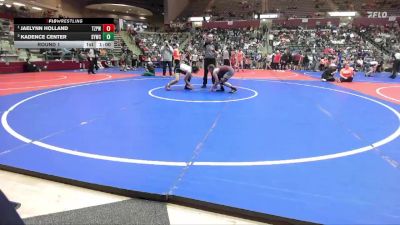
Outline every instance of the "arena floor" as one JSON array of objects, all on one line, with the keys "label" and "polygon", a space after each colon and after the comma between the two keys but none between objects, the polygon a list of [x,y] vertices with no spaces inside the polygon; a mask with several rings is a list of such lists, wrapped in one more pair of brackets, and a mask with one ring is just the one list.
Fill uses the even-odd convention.
[{"label": "arena floor", "polygon": [[190,200],[231,207],[268,215],[274,215],[304,221],[335,224],[341,223],[376,224],[400,223],[400,137],[400,78],[393,80],[383,73],[369,79],[358,73],[354,82],[345,84],[319,82],[320,73],[283,71],[248,71],[237,73],[231,81],[240,88],[236,94],[210,92],[200,88],[201,78],[194,78],[195,90],[186,92],[182,86],[174,86],[172,91],[165,91],[164,87],[170,77],[140,77],[141,71],[123,73],[116,69],[106,69],[95,75],[74,71],[10,74],[0,76],[0,106],[1,118],[0,139],[0,163],[3,168],[14,168],[104,187]]}]

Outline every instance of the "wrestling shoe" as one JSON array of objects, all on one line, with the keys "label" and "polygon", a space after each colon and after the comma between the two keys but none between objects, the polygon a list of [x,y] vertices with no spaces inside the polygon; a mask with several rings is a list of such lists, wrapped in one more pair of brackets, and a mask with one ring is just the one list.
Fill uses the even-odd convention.
[{"label": "wrestling shoe", "polygon": [[233,93],[237,92],[237,88],[233,87],[232,87],[229,93]]},{"label": "wrestling shoe", "polygon": [[223,88],[221,84],[221,88],[215,91],[220,92],[224,92],[225,91],[224,86]]}]

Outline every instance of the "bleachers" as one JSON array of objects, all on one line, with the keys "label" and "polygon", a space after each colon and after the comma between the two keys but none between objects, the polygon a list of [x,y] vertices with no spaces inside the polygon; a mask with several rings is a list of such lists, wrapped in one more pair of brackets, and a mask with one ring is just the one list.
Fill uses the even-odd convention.
[{"label": "bleachers", "polygon": [[10,20],[8,19],[0,18],[0,60],[3,61],[12,61],[18,58],[18,56],[13,44],[13,36],[11,35],[10,28]]},{"label": "bleachers", "polygon": [[384,51],[389,54],[392,53],[397,50],[400,49],[400,30],[399,25],[400,24],[396,23],[391,26],[362,26],[354,28],[357,29],[361,35],[367,39],[372,43],[374,43],[377,47],[382,49]]},{"label": "bleachers", "polygon": [[[246,55],[255,55],[255,53],[264,50],[264,44],[263,39],[264,35],[262,31],[257,29],[253,30],[231,29],[229,30],[221,29],[219,30],[213,30],[214,38],[218,44],[220,49],[228,48],[232,50],[234,49],[242,49]],[[202,52],[204,36],[210,31],[208,30],[198,30],[191,33],[190,47],[198,52]]]}]

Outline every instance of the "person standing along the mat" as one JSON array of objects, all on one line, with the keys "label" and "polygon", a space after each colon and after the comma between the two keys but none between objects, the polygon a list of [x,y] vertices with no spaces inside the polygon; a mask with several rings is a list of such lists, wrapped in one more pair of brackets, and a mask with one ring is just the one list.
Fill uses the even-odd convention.
[{"label": "person standing along the mat", "polygon": [[274,54],[272,59],[273,67],[271,67],[275,70],[279,70],[280,69],[281,55],[280,51],[278,49],[275,54]]},{"label": "person standing along the mat", "polygon": [[218,85],[220,85],[221,87],[221,89],[217,91],[222,91],[222,86],[224,86],[228,87],[232,90],[228,93],[235,93],[237,90],[238,89],[231,84],[227,82],[230,78],[234,75],[235,71],[232,67],[228,66],[223,66],[216,68],[215,65],[211,64],[208,67],[208,72],[209,70],[215,80],[215,82],[212,87],[211,90],[211,91],[215,91]]},{"label": "person standing along the mat", "polygon": [[191,53],[191,58],[192,66],[194,66],[198,67],[199,57],[199,56],[196,50],[195,49],[192,55]]},{"label": "person standing along the mat", "polygon": [[122,71],[126,72],[127,70],[127,66],[126,62],[127,56],[127,52],[125,51],[123,51],[121,55],[119,60],[120,64],[120,71]]},{"label": "person standing along the mat", "polygon": [[391,76],[390,77],[390,78],[395,79],[400,69],[400,51],[398,48],[397,50],[394,54],[393,71]]},{"label": "person standing along the mat", "polygon": [[181,59],[181,54],[179,50],[179,44],[173,44],[173,52],[174,68],[174,73],[177,73],[178,68],[179,70]]},{"label": "person standing along the mat", "polygon": [[228,51],[227,47],[225,47],[222,54],[223,58],[223,65],[228,66],[230,66],[230,62],[229,58],[230,59],[229,55],[229,51]]},{"label": "person standing along the mat", "polygon": [[162,60],[163,76],[167,75],[166,74],[166,68],[168,64],[169,72],[170,76],[172,76],[172,62],[173,48],[170,46],[168,41],[165,41],[165,42],[164,46],[160,49]]},{"label": "person standing along the mat", "polygon": [[244,60],[245,56],[241,48],[240,48],[237,54],[237,71],[238,73],[241,68],[243,73],[244,71]]},{"label": "person standing along the mat", "polygon": [[191,76],[192,78],[192,73],[197,73],[199,70],[199,68],[195,66],[192,66],[192,67],[186,64],[182,63],[180,67],[180,68],[177,69],[174,80],[170,81],[165,87],[166,90],[169,91],[171,90],[171,86],[174,85],[179,82],[180,76],[180,74],[184,74],[185,75],[184,82],[185,80],[185,85],[184,89],[188,90],[192,90],[193,88],[194,87],[190,84]]},{"label": "person standing along the mat", "polygon": [[[204,71],[203,84],[201,88],[206,88],[207,84],[208,74],[208,66],[212,64],[212,65],[216,65],[217,51],[217,47],[215,43],[213,41],[213,36],[214,35],[210,34],[208,35],[207,35],[204,46]],[[212,83],[214,84],[215,82],[214,77],[212,77]]]},{"label": "person standing along the mat", "polygon": [[230,66],[234,69],[238,68],[237,67],[237,53],[235,48],[233,48],[231,52],[230,61]]},{"label": "person standing along the mat", "polygon": [[133,53],[132,56],[132,65],[134,70],[136,70],[138,66],[138,57],[136,53]]},{"label": "person standing along the mat", "polygon": [[281,56],[280,65],[280,69],[282,70],[286,70],[287,68],[287,67],[289,60],[289,54],[290,54],[288,49],[287,48]]},{"label": "person standing along the mat", "polygon": [[79,67],[80,71],[86,70],[85,69],[85,65],[84,61],[85,57],[85,54],[83,50],[81,50],[79,51],[77,56],[78,56]]}]

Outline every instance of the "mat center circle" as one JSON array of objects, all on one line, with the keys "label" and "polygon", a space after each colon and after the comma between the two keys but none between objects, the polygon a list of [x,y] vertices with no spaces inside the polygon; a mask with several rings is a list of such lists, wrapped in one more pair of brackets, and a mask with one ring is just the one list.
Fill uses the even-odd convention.
[{"label": "mat center circle", "polygon": [[240,90],[234,94],[228,93],[229,89],[230,88],[224,88],[228,90],[221,92],[210,92],[210,85],[206,88],[201,88],[199,84],[195,84],[193,90],[185,90],[183,85],[173,85],[171,91],[167,91],[164,86],[154,88],[148,91],[148,93],[151,97],[156,98],[162,100],[179,102],[198,103],[213,103],[234,102],[248,100],[254,98],[258,96],[258,92],[252,89],[243,87],[236,87]]}]

